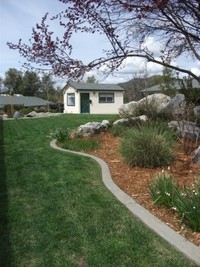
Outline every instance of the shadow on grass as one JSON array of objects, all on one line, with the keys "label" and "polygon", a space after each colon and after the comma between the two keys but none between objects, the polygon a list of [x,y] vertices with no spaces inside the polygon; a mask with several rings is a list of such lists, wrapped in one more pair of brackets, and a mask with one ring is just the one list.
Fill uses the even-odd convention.
[{"label": "shadow on grass", "polygon": [[4,146],[3,125],[3,121],[0,117],[0,266],[8,267],[11,266],[11,246],[9,238],[8,214],[8,195],[6,181],[6,177],[5,156]]}]

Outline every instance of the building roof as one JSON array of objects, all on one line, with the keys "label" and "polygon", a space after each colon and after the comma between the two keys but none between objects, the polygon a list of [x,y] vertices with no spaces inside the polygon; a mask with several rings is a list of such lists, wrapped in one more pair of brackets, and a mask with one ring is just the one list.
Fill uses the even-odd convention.
[{"label": "building roof", "polygon": [[[140,91],[140,92],[145,93],[156,93],[161,91],[162,90],[161,88],[163,87],[160,87],[165,85],[162,83],[160,84],[158,84],[148,88],[146,88]],[[197,80],[193,79],[192,80],[192,87],[195,88],[200,88],[200,84]],[[181,89],[180,82],[176,81],[174,85],[174,88],[178,90],[180,90]]]},{"label": "building roof", "polygon": [[27,107],[46,106],[44,105],[50,104],[50,102],[46,100],[40,99],[42,98],[27,96],[21,96],[13,95],[15,96],[5,95],[0,95],[0,108],[2,108],[6,105],[21,105]]},{"label": "building roof", "polygon": [[124,91],[124,89],[118,85],[117,84],[113,84],[93,83],[70,82],[63,88],[66,89],[67,89],[67,87],[71,86],[77,90],[80,91],[82,90],[87,91]]}]

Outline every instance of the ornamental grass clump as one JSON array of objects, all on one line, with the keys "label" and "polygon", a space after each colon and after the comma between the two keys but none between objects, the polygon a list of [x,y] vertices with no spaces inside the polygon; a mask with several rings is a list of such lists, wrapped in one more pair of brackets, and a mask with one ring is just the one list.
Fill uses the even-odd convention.
[{"label": "ornamental grass clump", "polygon": [[167,207],[167,208],[171,208],[175,209],[176,204],[177,200],[177,196],[179,195],[179,189],[177,185],[176,185],[172,176],[171,175],[164,172],[162,172],[155,176],[154,177],[150,183],[149,181],[149,188],[151,197],[155,204],[163,205]]},{"label": "ornamental grass clump", "polygon": [[127,126],[120,125],[116,125],[111,128],[112,135],[116,137],[117,136],[121,136],[122,137],[125,133],[128,128]]},{"label": "ornamental grass clump", "polygon": [[76,138],[68,140],[61,144],[61,146],[62,148],[77,151],[83,151],[88,152],[86,151],[91,151],[95,150],[99,148],[100,141],[98,139],[86,138]]},{"label": "ornamental grass clump", "polygon": [[149,124],[143,125],[138,128],[132,128],[127,131],[122,141],[120,151],[126,163],[132,166],[137,166],[151,168],[157,167],[166,166],[170,165],[174,158],[173,151],[174,146],[175,142],[174,134],[171,130],[167,128],[165,124]]}]

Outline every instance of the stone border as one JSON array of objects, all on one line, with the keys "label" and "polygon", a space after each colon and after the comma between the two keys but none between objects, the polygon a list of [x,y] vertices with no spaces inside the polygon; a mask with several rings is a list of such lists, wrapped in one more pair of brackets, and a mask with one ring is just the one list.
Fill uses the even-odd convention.
[{"label": "stone border", "polygon": [[110,173],[109,168],[105,161],[98,157],[90,155],[85,153],[72,151],[60,148],[56,144],[56,140],[51,140],[50,145],[51,147],[60,151],[79,155],[89,157],[93,159],[100,165],[102,172],[102,177],[103,181],[106,186],[114,195],[120,202],[124,204],[133,215],[141,221],[149,228],[165,240],[177,250],[183,254],[189,259],[199,266],[200,266],[200,248],[179,234],[160,220],[143,207],[136,202],[116,185],[113,181]]}]

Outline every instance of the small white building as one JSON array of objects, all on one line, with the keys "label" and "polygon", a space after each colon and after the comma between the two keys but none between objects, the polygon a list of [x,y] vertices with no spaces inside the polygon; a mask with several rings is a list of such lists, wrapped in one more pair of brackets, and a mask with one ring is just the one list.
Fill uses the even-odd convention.
[{"label": "small white building", "polygon": [[123,103],[123,97],[124,89],[119,86],[115,84],[107,84],[91,83],[87,83],[69,82],[64,88],[64,113],[70,113],[79,114],[83,113],[98,114],[118,114],[118,109]]}]

